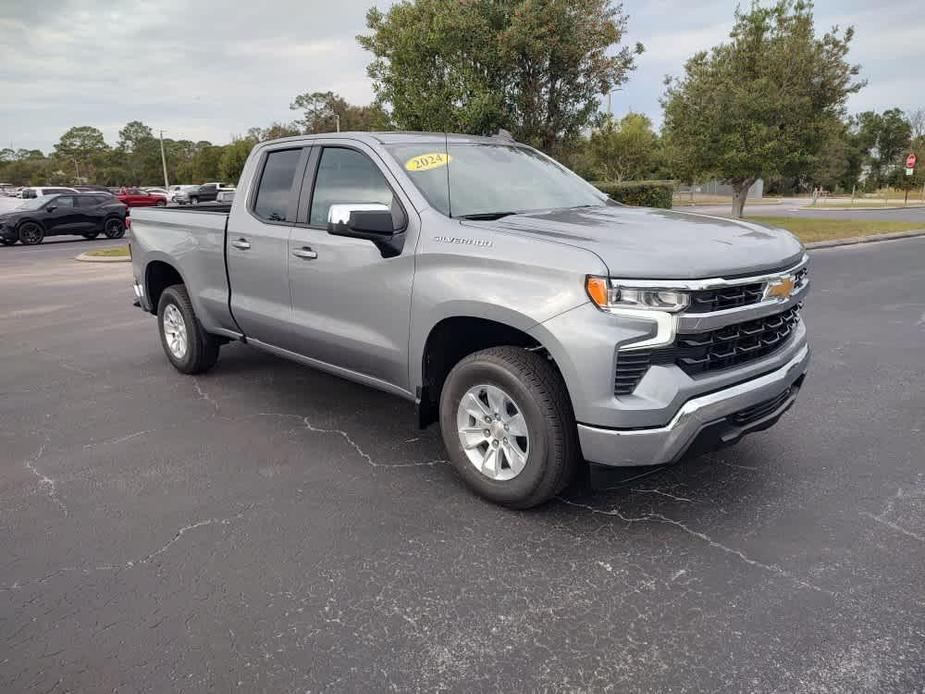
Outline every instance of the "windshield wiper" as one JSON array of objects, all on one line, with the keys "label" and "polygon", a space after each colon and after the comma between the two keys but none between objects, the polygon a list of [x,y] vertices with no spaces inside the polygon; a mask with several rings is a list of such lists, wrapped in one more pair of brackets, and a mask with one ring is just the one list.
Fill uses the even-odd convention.
[{"label": "windshield wiper", "polygon": [[490,221],[500,219],[507,216],[518,214],[517,212],[509,211],[498,211],[500,212],[477,213],[466,215],[460,215],[455,218],[461,219],[481,221]]}]

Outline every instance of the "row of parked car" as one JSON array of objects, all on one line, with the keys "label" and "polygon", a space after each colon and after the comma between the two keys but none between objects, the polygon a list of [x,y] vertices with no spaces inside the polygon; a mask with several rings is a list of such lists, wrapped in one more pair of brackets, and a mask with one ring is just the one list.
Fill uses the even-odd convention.
[{"label": "row of parked car", "polygon": [[168,189],[157,187],[108,187],[91,185],[59,186],[38,186],[16,187],[6,184],[0,184],[0,195],[25,199],[33,199],[47,195],[70,193],[101,193],[113,195],[129,207],[156,206],[165,206],[170,203],[182,205],[209,202],[230,203],[234,195],[234,187],[218,182],[212,182],[200,185],[173,185]]},{"label": "row of parked car", "polygon": [[79,235],[91,240],[102,234],[111,239],[121,238],[131,226],[130,207],[164,207],[170,203],[180,205],[231,201],[235,189],[215,181],[203,185],[176,185],[169,188],[106,187],[89,185],[65,186],[32,186],[17,188],[0,184],[0,190],[8,203],[0,207],[0,245],[11,246],[18,242],[24,245],[40,244],[47,236],[64,235]]},{"label": "row of parked car", "polygon": [[121,238],[131,226],[129,206],[107,191],[82,192],[66,189],[41,188],[42,195],[21,200],[15,208],[0,213],[0,245],[10,246],[18,242],[24,245],[37,245],[49,236],[60,235],[80,235],[91,240],[102,234],[111,239]]}]

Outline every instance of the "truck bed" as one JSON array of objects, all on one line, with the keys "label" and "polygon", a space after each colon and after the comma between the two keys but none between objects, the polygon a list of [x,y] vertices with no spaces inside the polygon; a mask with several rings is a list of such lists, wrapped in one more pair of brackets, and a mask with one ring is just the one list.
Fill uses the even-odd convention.
[{"label": "truck bed", "polygon": [[160,260],[177,269],[190,292],[190,297],[197,314],[206,330],[221,334],[235,331],[236,327],[229,311],[229,288],[225,265],[225,237],[230,205],[202,205],[185,208],[137,208],[132,210],[131,244],[135,253],[142,255],[150,261]]}]

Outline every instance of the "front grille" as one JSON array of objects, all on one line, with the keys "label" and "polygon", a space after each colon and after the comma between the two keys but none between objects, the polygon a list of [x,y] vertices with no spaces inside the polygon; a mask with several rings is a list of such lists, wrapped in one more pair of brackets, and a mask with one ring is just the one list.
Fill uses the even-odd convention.
[{"label": "front grille", "polygon": [[654,350],[651,363],[675,363],[690,375],[729,368],[765,357],[783,345],[799,320],[799,305],[778,314],[698,334],[679,335],[675,346]]},{"label": "front grille", "polygon": [[746,306],[760,302],[763,298],[765,286],[763,282],[714,289],[695,291],[691,293],[691,301],[687,313],[705,313]]},{"label": "front grille", "polygon": [[783,312],[767,317],[728,326],[703,333],[678,335],[675,345],[656,349],[621,352],[618,356],[614,387],[616,395],[624,395],[632,393],[650,365],[674,363],[691,376],[739,366],[768,356],[785,345],[799,319],[800,304]]},{"label": "front grille", "polygon": [[[698,314],[719,311],[757,304],[763,300],[766,286],[766,282],[753,282],[753,283],[703,290],[691,291],[691,300],[686,312]],[[795,288],[799,288],[805,283],[808,268],[804,267],[793,274]]]},{"label": "front grille", "polygon": [[761,419],[777,410],[790,396],[793,390],[792,385],[777,396],[766,401],[743,409],[729,416],[728,419],[734,424],[742,426]]}]

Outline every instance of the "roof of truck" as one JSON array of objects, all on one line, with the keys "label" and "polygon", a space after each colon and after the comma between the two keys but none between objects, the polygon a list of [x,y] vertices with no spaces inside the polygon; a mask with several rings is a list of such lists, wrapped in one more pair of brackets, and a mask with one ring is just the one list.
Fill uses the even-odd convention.
[{"label": "roof of truck", "polygon": [[488,137],[454,133],[407,131],[347,131],[294,136],[271,141],[273,142],[300,141],[319,139],[343,139],[358,140],[373,144],[381,144],[386,145],[406,143],[421,143],[428,142],[441,143],[448,142],[456,144],[496,144],[500,143],[517,144],[509,135],[504,134]]}]

